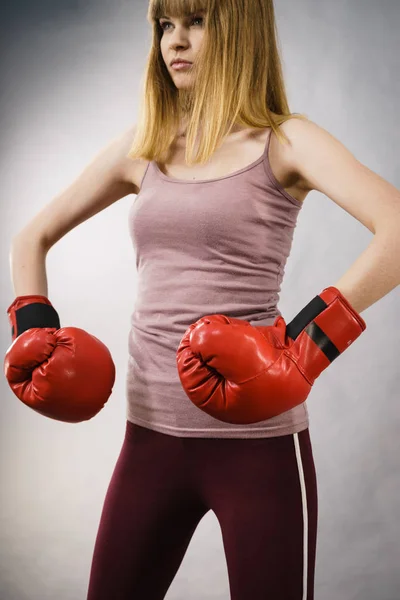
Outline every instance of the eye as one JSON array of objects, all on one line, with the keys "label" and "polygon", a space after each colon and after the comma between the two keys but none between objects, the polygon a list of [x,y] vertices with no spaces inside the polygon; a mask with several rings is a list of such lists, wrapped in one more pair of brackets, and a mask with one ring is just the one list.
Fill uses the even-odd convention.
[{"label": "eye", "polygon": [[163,31],[166,29],[165,26],[171,24],[170,22],[164,22],[160,23],[160,26]]},{"label": "eye", "polygon": [[205,20],[201,17],[194,17],[191,22],[192,23],[196,22],[194,21],[199,21],[203,22]]},{"label": "eye", "polygon": [[[160,23],[160,26],[164,32],[166,30],[165,26],[168,25],[173,24],[167,21],[162,21],[164,22]],[[195,17],[191,19],[191,23],[192,25],[195,21],[199,21],[203,22],[205,20],[201,17]]]}]

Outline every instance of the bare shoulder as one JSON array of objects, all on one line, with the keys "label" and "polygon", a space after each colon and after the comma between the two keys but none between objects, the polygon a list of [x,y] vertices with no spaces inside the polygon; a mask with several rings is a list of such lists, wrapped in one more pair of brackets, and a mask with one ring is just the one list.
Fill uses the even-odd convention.
[{"label": "bare shoulder", "polygon": [[289,170],[296,175],[300,184],[305,190],[309,191],[316,189],[314,184],[309,175],[309,164],[313,161],[313,157],[319,156],[319,160],[323,162],[335,148],[343,147],[341,143],[335,137],[322,127],[316,123],[308,119],[304,119],[291,118],[280,125],[280,128],[285,134],[288,139],[289,143],[282,146],[282,154]]},{"label": "bare shoulder", "polygon": [[287,122],[287,132],[291,142],[289,153],[291,164],[301,175],[309,189],[315,190],[323,194],[352,216],[373,233],[399,220],[400,192],[397,188],[366,166],[337,138],[324,128],[309,120],[295,120]]}]

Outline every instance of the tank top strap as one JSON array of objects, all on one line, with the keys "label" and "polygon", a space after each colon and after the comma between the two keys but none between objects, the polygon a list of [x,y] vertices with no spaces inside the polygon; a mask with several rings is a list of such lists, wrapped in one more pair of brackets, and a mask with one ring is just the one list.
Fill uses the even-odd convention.
[{"label": "tank top strap", "polygon": [[264,161],[265,162],[269,164],[269,149],[271,141],[273,130],[270,126],[264,149],[263,157]]}]

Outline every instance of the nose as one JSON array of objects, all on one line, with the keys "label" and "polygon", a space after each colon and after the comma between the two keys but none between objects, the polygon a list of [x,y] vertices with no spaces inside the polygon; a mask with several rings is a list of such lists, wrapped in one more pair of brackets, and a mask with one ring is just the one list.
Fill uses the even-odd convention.
[{"label": "nose", "polygon": [[173,49],[184,47],[183,48],[188,46],[188,33],[184,27],[176,27],[170,34],[170,47]]}]

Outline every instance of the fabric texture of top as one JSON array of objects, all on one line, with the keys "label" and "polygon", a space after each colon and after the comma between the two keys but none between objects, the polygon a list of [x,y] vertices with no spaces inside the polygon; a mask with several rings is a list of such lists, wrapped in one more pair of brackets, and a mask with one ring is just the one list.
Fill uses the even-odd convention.
[{"label": "fabric texture of top", "polygon": [[293,236],[302,202],[291,196],[274,177],[269,161],[271,129],[262,156],[246,167],[222,177],[206,180],[181,180],[165,175],[154,160],[149,162],[138,194],[129,210],[128,225],[135,253],[138,278],[137,294],[128,339],[128,364],[126,384],[127,420],[158,432],[182,437],[231,438],[256,438],[280,436],[299,432],[310,426],[306,402],[274,418],[252,424],[229,424],[208,415],[189,400],[181,384],[177,370],[176,353],[181,340],[188,327],[202,317],[211,314],[220,314],[248,321],[253,325],[272,325],[276,317],[281,314],[277,306],[286,262],[292,246]]}]

